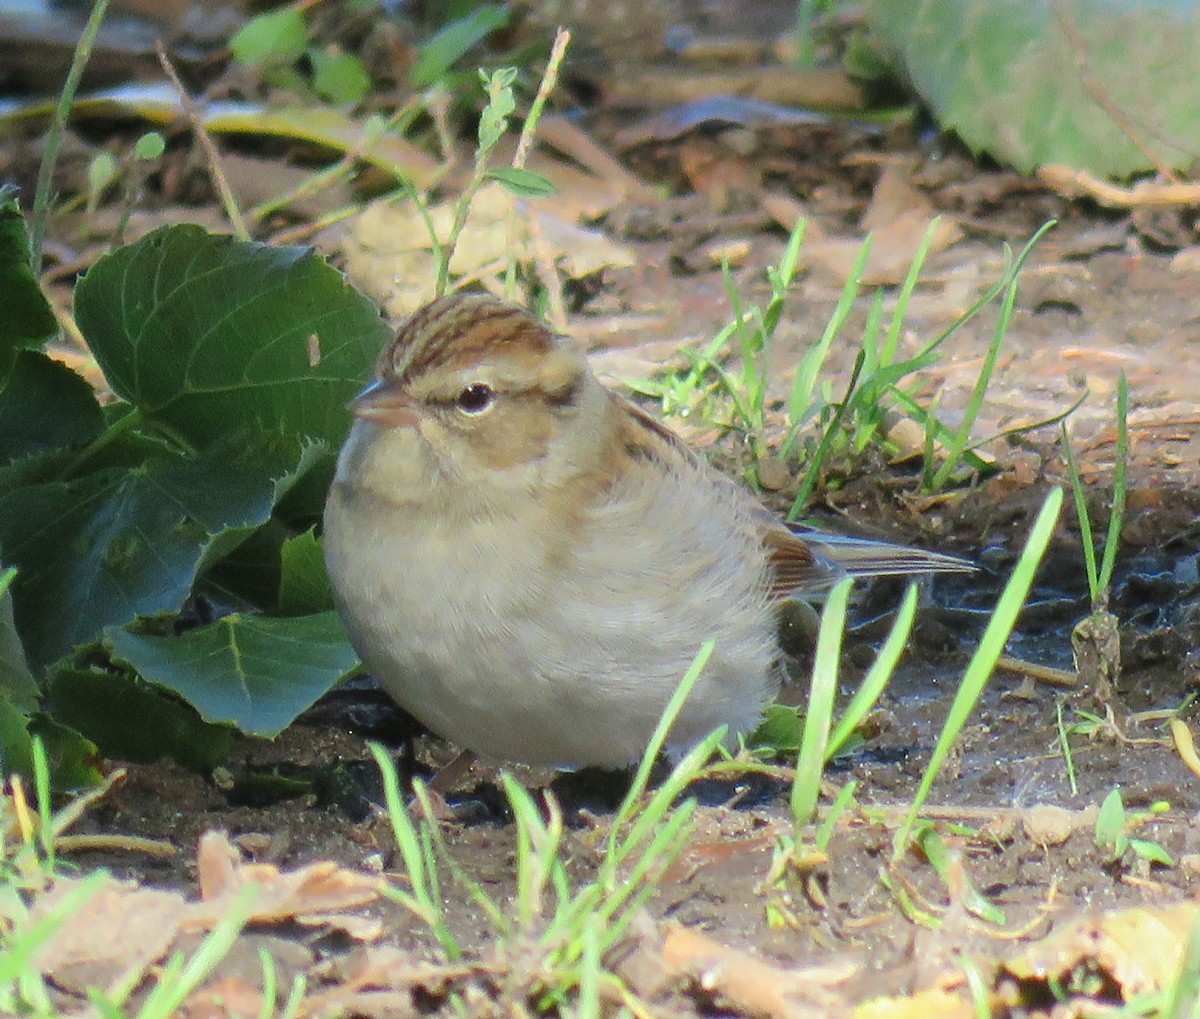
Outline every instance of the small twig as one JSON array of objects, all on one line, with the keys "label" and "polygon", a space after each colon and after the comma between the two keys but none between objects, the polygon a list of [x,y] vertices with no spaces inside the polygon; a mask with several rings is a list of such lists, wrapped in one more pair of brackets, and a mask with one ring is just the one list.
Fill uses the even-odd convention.
[{"label": "small twig", "polygon": [[1165,183],[1155,180],[1140,181],[1129,187],[1122,187],[1099,179],[1085,171],[1057,164],[1049,164],[1038,169],[1037,175],[1040,180],[1059,195],[1068,198],[1088,197],[1103,206],[1118,209],[1200,207],[1200,183],[1191,182]]},{"label": "small twig", "polygon": [[177,847],[165,841],[131,835],[109,834],[82,834],[80,835],[61,835],[55,841],[55,849],[61,852],[134,852],[157,858],[169,858],[178,855]]},{"label": "small twig", "polygon": [[296,224],[270,235],[270,243],[279,245],[299,243],[326,228],[360,213],[364,208],[364,203],[358,202],[332,211],[314,220]]},{"label": "small twig", "polygon": [[1070,671],[1043,665],[1009,656],[1001,656],[996,663],[997,668],[1027,676],[1031,678],[1060,688],[1071,689],[1076,687],[1078,682],[1076,674]]},{"label": "small twig", "polygon": [[170,60],[161,41],[155,42],[155,49],[162,67],[178,93],[187,120],[205,153],[211,177],[236,236],[245,241],[249,241],[251,236],[239,209],[234,195],[222,168],[218,151],[202,122],[195,104],[183,85]]},{"label": "small twig", "polygon": [[336,162],[306,177],[295,188],[259,203],[246,211],[251,219],[258,221],[285,206],[317,194],[341,180],[350,177],[358,161],[367,157],[387,132],[395,130],[402,121],[415,115],[418,108],[416,99],[412,99],[382,122],[373,130],[366,126],[358,138]]}]

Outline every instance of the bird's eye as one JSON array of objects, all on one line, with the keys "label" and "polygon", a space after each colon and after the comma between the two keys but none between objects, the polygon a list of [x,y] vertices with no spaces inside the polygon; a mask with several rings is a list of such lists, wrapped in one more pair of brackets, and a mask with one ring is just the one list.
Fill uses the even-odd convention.
[{"label": "bird's eye", "polygon": [[494,400],[495,394],[491,387],[485,383],[478,382],[467,385],[460,393],[455,402],[457,408],[462,412],[473,415],[480,414],[489,408]]}]

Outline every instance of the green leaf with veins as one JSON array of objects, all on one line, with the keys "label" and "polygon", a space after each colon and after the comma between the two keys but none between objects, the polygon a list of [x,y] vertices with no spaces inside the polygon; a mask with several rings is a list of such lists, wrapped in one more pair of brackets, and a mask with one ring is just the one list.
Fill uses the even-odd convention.
[{"label": "green leaf with veins", "polygon": [[3,296],[3,312],[0,316],[0,378],[5,374],[15,350],[41,347],[46,339],[57,331],[57,324],[50,306],[42,292],[33,269],[27,228],[16,197],[16,188],[4,184],[0,189],[0,292]]},{"label": "green leaf with veins", "polygon": [[6,383],[0,391],[0,463],[7,463],[36,454],[82,444],[95,438],[103,431],[103,416],[91,386],[71,369],[39,352],[26,350],[18,353]]},{"label": "green leaf with veins", "polygon": [[133,762],[151,763],[166,756],[199,771],[209,771],[227,757],[236,732],[228,726],[211,724],[201,719],[193,707],[126,672],[67,667],[53,670],[48,683],[48,700],[53,706],[55,718],[86,736],[101,748],[105,756]]},{"label": "green leaf with veins", "polygon": [[206,721],[232,723],[249,734],[273,737],[357,666],[357,656],[348,643],[336,611],[301,617],[271,618],[234,614],[176,637],[144,636],[113,627],[106,632],[106,641],[111,647],[114,658],[131,666],[145,679],[173,691],[195,707]]},{"label": "green leaf with veins", "polygon": [[201,567],[267,520],[276,501],[319,457],[320,450],[292,438],[263,436],[252,440],[230,439],[197,456],[159,457],[135,469],[108,468],[72,481],[35,485],[0,494],[0,544],[6,561],[20,569],[13,587],[16,623],[34,667],[53,662],[79,644],[94,639],[105,626],[128,623],[139,616],[179,610]]},{"label": "green leaf with veins", "polygon": [[349,426],[348,402],[362,385],[390,332],[375,307],[350,287],[342,275],[307,249],[246,243],[187,225],[162,228],[100,259],[75,288],[76,319],[113,391],[137,407],[143,418],[164,425],[197,448],[239,429],[279,432],[325,440],[339,446]]},{"label": "green leaf with veins", "polygon": [[1149,170],[1190,168],[1200,155],[1200,89],[1195,72],[1195,55],[1200,44],[1200,10],[1194,0],[1059,0],[1035,3],[1020,0],[868,0],[864,19],[884,58],[905,75],[943,128],[954,130],[974,153],[985,152],[1025,173],[1048,164],[1062,164],[1103,177],[1125,178]]},{"label": "green leaf with veins", "polygon": [[311,530],[284,541],[281,550],[281,574],[278,604],[280,611],[290,615],[319,612],[334,608],[330,581],[326,570],[321,540]]}]

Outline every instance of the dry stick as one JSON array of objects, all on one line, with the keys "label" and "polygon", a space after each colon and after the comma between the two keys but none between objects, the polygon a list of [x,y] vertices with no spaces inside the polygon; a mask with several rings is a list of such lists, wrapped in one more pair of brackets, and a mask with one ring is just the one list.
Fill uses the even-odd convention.
[{"label": "dry stick", "polygon": [[1037,169],[1036,176],[1045,184],[1063,197],[1070,198],[1086,196],[1107,207],[1120,209],[1192,207],[1200,204],[1200,184],[1191,182],[1167,183],[1146,180],[1138,182],[1126,188],[1111,184],[1081,170],[1056,164],[1048,164]]},{"label": "dry stick", "polygon": [[[256,221],[264,218],[271,213],[301,199],[313,196],[332,186],[338,181],[351,175],[357,162],[368,157],[386,133],[415,111],[418,100],[412,99],[395,111],[386,119],[377,133],[364,129],[356,141],[347,148],[336,162],[310,175],[291,191],[259,203],[248,211],[250,216]],[[359,202],[327,214],[343,218],[364,207],[366,203]]]},{"label": "dry stick", "polygon": [[[1178,183],[1179,177],[1147,149],[1138,136],[1138,132],[1129,117],[1116,105],[1087,68],[1087,48],[1075,25],[1062,9],[1061,0],[1051,0],[1051,8],[1054,18],[1067,41],[1074,48],[1075,64],[1080,82],[1091,97],[1110,118],[1121,132],[1138,149],[1163,177],[1172,182]],[[1171,147],[1179,149],[1179,145],[1144,123],[1141,127],[1146,134]]]},{"label": "dry stick", "polygon": [[178,855],[178,849],[172,844],[165,841],[131,835],[97,834],[61,835],[55,841],[56,850],[62,852],[123,852],[138,853],[157,858],[170,858]]},{"label": "dry stick", "polygon": [[1038,681],[1062,688],[1069,689],[1075,688],[1078,684],[1077,676],[1070,671],[1043,665],[1009,656],[1003,655],[997,660],[996,668],[1026,676]]},{"label": "dry stick", "polygon": [[204,150],[212,180],[221,198],[222,204],[235,233],[241,240],[249,241],[251,237],[222,168],[218,151],[202,122],[195,104],[184,87],[167,54],[161,40],[156,40],[155,49],[162,67],[178,93],[185,115],[194,133]]},{"label": "dry stick", "polygon": [[293,244],[305,240],[324,229],[363,211],[365,205],[357,202],[328,213],[316,219],[294,225],[280,230],[270,236],[269,242],[274,245]]}]

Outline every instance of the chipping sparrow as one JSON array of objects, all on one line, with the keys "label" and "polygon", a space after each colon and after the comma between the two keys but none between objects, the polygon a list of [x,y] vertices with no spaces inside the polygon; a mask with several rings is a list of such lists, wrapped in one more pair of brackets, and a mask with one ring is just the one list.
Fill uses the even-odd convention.
[{"label": "chipping sparrow", "polygon": [[342,618],[364,663],[396,701],[436,733],[485,756],[560,767],[626,765],[641,754],[666,704],[703,641],[715,638],[715,650],[670,733],[669,747],[683,750],[724,724],[732,737],[753,729],[785,677],[776,630],[778,603],[792,594],[820,592],[847,572],[864,575],[971,569],[962,560],[883,543],[791,531],[734,482],[713,469],[665,427],[601,384],[582,357],[525,310],[486,296],[458,295],[437,300],[412,316],[380,358],[377,379],[350,404],[356,418],[340,457],[325,513],[326,560]]}]

